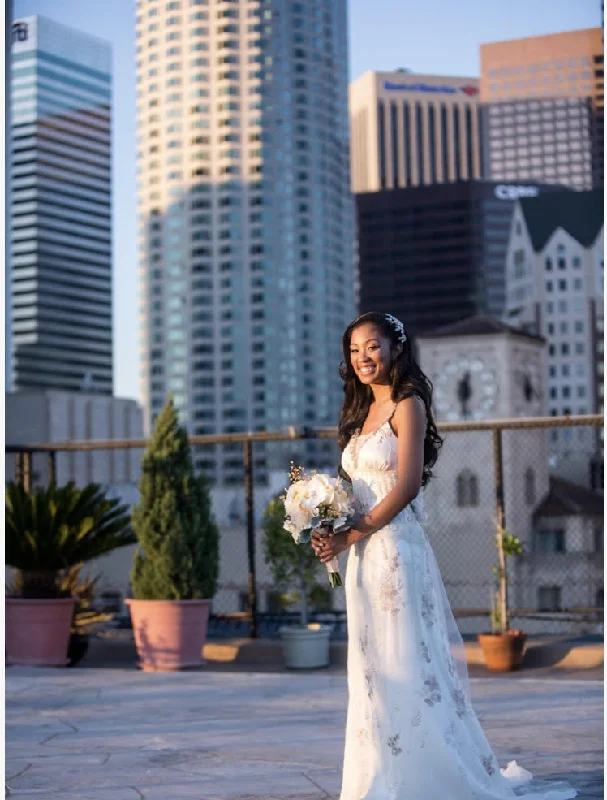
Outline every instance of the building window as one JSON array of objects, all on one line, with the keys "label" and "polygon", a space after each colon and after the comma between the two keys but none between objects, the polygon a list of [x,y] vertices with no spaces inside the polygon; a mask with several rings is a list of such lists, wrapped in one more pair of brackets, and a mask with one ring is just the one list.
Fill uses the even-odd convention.
[{"label": "building window", "polygon": [[377,113],[378,117],[379,146],[380,168],[380,184],[382,189],[386,189],[386,164],[385,139],[384,103],[380,100],[378,103]]},{"label": "building window", "polygon": [[561,528],[557,528],[553,529],[540,529],[537,536],[537,551],[546,553],[565,552],[565,530]]},{"label": "building window", "polygon": [[465,470],[457,476],[456,483],[457,506],[461,508],[466,507],[477,507],[479,504],[479,489],[477,476],[469,470]]},{"label": "building window", "polygon": [[473,162],[473,147],[472,124],[472,109],[467,105],[465,114],[466,120],[466,147],[468,179],[472,179],[474,177]]},{"label": "building window", "polygon": [[461,180],[461,161],[460,144],[461,140],[460,131],[460,119],[459,108],[456,104],[453,109],[454,148],[455,172],[455,180]]},{"label": "building window", "polygon": [[434,185],[437,181],[436,147],[435,110],[434,105],[430,105],[428,109],[429,143],[430,169],[430,180]]},{"label": "building window", "polygon": [[405,180],[406,186],[412,186],[411,163],[411,144],[410,140],[411,132],[410,107],[408,103],[404,103],[403,110],[403,123],[405,151]]},{"label": "building window", "polygon": [[424,150],[423,119],[422,117],[423,113],[422,108],[420,103],[415,103],[415,119],[418,172],[418,182],[420,185],[426,183],[426,178],[424,168]]},{"label": "building window", "polygon": [[441,103],[440,114],[441,136],[441,147],[442,165],[443,181],[446,182],[450,179],[449,170],[448,145],[447,118],[447,110],[445,105]]},{"label": "building window", "polygon": [[538,587],[538,611],[561,611],[561,587],[557,586],[550,586],[548,587]]},{"label": "building window", "polygon": [[536,487],[535,474],[533,468],[528,468],[525,473],[525,501],[528,506],[533,506],[536,501]]},{"label": "building window", "polygon": [[392,187],[399,187],[398,151],[398,138],[397,115],[397,107],[395,103],[390,103],[390,110],[391,142],[392,179]]}]

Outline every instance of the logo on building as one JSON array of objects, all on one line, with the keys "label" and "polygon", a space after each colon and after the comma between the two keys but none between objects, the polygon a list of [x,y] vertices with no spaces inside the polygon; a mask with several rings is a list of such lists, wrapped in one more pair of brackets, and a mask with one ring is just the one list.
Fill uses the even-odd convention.
[{"label": "logo on building", "polygon": [[539,188],[535,186],[507,185],[501,184],[495,187],[494,193],[496,198],[504,200],[509,200],[513,201],[525,197],[535,197],[539,195]]},{"label": "logo on building", "polygon": [[18,22],[12,25],[12,43],[19,42],[24,42],[28,40],[28,25],[25,23],[20,23]]},{"label": "logo on building", "polygon": [[423,83],[395,83],[391,81],[384,81],[383,86],[384,90],[389,91],[397,91],[416,92],[440,94],[449,94],[454,95],[461,92],[469,97],[476,96],[479,92],[478,87],[471,85],[457,86],[439,85],[435,85]]}]

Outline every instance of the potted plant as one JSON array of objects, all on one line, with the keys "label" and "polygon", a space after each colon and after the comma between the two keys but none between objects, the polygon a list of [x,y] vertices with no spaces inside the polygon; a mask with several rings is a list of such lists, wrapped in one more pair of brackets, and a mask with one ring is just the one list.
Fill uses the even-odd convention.
[{"label": "potted plant", "polygon": [[5,563],[16,570],[5,604],[6,624],[6,657],[9,665],[62,666],[68,664],[68,647],[77,599],[62,580],[65,570],[135,541],[131,528],[127,506],[121,505],[119,500],[107,498],[104,490],[95,483],[78,490],[73,482],[59,488],[53,484],[47,487],[39,487],[29,493],[18,483],[7,484],[5,517],[6,527]]},{"label": "potted plant", "polygon": [[219,564],[218,531],[212,514],[209,490],[203,478],[194,473],[186,429],[179,424],[177,412],[170,395],[167,403],[157,418],[151,440],[143,456],[138,505],[133,508],[132,521],[140,549],[136,552],[131,577],[133,598],[126,601],[130,611],[140,667],[147,671],[171,671],[200,666],[212,599],[216,591]]},{"label": "potted plant", "polygon": [[309,623],[309,610],[311,598],[318,593],[317,579],[320,563],[310,545],[295,545],[291,536],[284,528],[285,516],[285,505],[279,497],[275,497],[269,503],[264,513],[263,522],[263,545],[265,561],[269,566],[277,588],[282,589],[295,588],[299,605],[299,625],[285,626],[279,629],[284,648],[285,665],[290,668],[315,668],[329,666],[329,639],[333,627],[317,623]]},{"label": "potted plant", "polygon": [[62,592],[75,598],[76,602],[72,622],[68,650],[68,666],[72,667],[79,663],[88,653],[90,635],[95,626],[110,620],[112,615],[107,613],[101,613],[93,608],[97,585],[101,577],[100,575],[82,574],[84,565],[80,563],[67,568],[60,573],[59,585]]},{"label": "potted plant", "polygon": [[519,539],[506,532],[499,517],[497,525],[496,544],[498,564],[492,568],[496,579],[496,586],[492,593],[492,603],[491,616],[492,632],[477,635],[482,648],[487,668],[492,671],[512,671],[522,664],[527,634],[519,629],[511,630],[507,591],[508,582],[507,565],[507,558],[523,554],[523,548]]}]

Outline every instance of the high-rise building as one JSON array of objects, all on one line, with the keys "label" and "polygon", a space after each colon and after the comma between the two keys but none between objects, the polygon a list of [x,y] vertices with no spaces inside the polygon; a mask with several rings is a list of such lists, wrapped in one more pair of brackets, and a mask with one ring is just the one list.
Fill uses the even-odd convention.
[{"label": "high-rise building", "polygon": [[111,47],[107,43],[40,16],[17,19],[12,29],[11,121],[12,125],[11,222],[12,374],[14,391],[40,389],[84,390],[112,395],[111,162],[111,109],[112,87]]},{"label": "high-rise building", "polygon": [[415,75],[403,70],[392,72],[367,72],[352,83],[349,88],[351,137],[352,189],[356,193],[482,178],[481,125],[478,99],[479,83],[477,78]]},{"label": "high-rise building", "polygon": [[11,161],[10,133],[11,129],[10,118],[11,99],[10,95],[11,75],[11,53],[13,6],[12,0],[6,0],[5,5],[5,52],[4,57],[5,73],[4,122],[5,146],[4,159],[5,179],[5,236],[4,249],[5,317],[4,323],[5,339],[5,361],[4,365],[5,379],[5,391],[10,391],[12,384],[11,331],[11,287],[10,250],[10,238],[7,234],[10,229],[10,183]]},{"label": "high-rise building", "polygon": [[586,190],[604,183],[604,63],[601,28],[588,29],[481,45],[481,100],[483,104],[485,175],[496,180],[536,180],[563,183],[576,189]]},{"label": "high-rise building", "polygon": [[[507,253],[507,321],[542,335],[547,340],[548,388],[547,406],[551,415],[602,413],[604,408],[603,298],[604,294],[604,210],[602,190],[577,193],[567,192],[522,199],[515,206]],[[589,462],[600,448],[602,431],[582,429],[554,429],[550,435],[552,455],[563,477],[585,483],[589,478]]]},{"label": "high-rise building", "polygon": [[[137,47],[138,191],[142,337],[142,394],[148,428],[171,390],[179,412],[193,434],[283,429],[287,426],[335,424],[343,397],[337,367],[342,359],[341,334],[354,313],[353,256],[353,206],[349,186],[349,139],[347,105],[347,45],[346,0],[277,4],[263,0],[166,2],[138,0],[136,24]],[[235,455],[225,448],[197,457],[197,465],[223,486],[240,483],[242,453],[237,443]],[[311,442],[306,464],[325,462],[332,442]],[[259,444],[258,476],[270,464]]]},{"label": "high-rise building", "polygon": [[532,196],[555,190],[562,191],[562,187],[537,184],[503,184],[486,181],[462,181],[448,184],[356,194],[359,247],[360,311],[374,310],[394,314],[403,320],[412,336],[417,336],[437,327],[447,325],[476,314],[487,314],[498,317],[504,312],[506,303],[505,262],[514,203],[519,197]]}]

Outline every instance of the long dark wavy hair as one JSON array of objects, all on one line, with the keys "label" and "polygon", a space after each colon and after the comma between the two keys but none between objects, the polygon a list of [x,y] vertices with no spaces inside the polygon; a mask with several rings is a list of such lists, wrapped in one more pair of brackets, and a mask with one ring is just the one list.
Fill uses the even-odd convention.
[{"label": "long dark wavy hair", "polygon": [[[422,486],[426,485],[432,476],[432,468],[436,462],[443,439],[439,434],[432,414],[432,383],[423,372],[415,359],[409,335],[404,343],[399,342],[399,333],[383,312],[368,312],[358,317],[349,324],[343,336],[343,346],[344,360],[340,366],[340,375],[344,383],[344,399],[338,426],[338,444],[342,450],[346,447],[353,434],[362,427],[373,399],[372,387],[362,384],[351,365],[350,343],[353,331],[363,324],[374,324],[390,343],[392,360],[389,377],[392,401],[396,404],[401,400],[416,395],[421,398],[425,407],[427,420],[424,444],[424,464],[422,478]],[[399,344],[402,349],[398,351]]]}]

